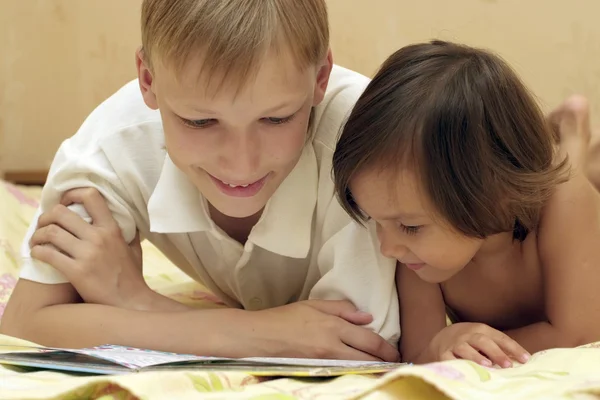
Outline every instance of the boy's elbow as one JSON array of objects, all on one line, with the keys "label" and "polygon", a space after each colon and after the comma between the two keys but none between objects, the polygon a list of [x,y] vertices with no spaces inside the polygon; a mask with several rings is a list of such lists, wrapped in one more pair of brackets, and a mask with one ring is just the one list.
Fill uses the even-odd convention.
[{"label": "boy's elbow", "polygon": [[43,284],[26,280],[20,279],[17,284],[12,293],[3,314],[0,319],[0,334],[27,340],[32,341],[40,340],[38,336],[43,334],[40,330],[36,323],[36,319],[40,312],[46,308],[61,304],[65,304],[78,302],[78,297],[76,292],[70,284],[54,285]]},{"label": "boy's elbow", "polygon": [[0,320],[0,334],[23,339],[24,333],[26,330],[26,326],[28,321],[31,316],[30,313],[22,312],[18,312],[18,307],[14,301],[9,301]]},{"label": "boy's elbow", "polygon": [[47,323],[47,319],[40,318],[41,314],[48,308],[53,307],[53,305],[45,305],[33,309],[25,307],[17,301],[9,301],[0,321],[0,334],[39,344],[43,344],[47,330],[43,323]]}]

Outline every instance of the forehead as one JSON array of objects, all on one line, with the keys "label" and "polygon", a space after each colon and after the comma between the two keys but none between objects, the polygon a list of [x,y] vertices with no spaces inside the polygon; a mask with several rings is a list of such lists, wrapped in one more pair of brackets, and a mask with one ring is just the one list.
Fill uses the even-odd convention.
[{"label": "forehead", "polygon": [[159,96],[174,102],[192,104],[200,102],[208,102],[212,105],[218,105],[220,101],[227,104],[240,103],[245,105],[252,104],[277,104],[287,101],[297,101],[309,95],[313,91],[316,80],[316,67],[299,68],[291,57],[283,53],[278,53],[270,51],[258,63],[256,68],[251,68],[247,76],[243,77],[225,73],[218,70],[211,74],[202,72],[202,60],[200,56],[188,62],[177,75],[174,70],[158,62],[153,75],[158,87]]},{"label": "forehead", "polygon": [[398,171],[370,169],[356,175],[351,182],[350,189],[354,199],[360,208],[370,217],[376,220],[394,219],[401,215],[412,216],[419,216],[428,214],[428,202],[422,190],[416,175],[408,169],[402,169]]}]

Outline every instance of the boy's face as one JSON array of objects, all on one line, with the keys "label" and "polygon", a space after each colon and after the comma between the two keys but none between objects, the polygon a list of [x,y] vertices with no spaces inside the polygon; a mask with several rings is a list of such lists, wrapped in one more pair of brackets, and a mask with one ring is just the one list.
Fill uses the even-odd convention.
[{"label": "boy's face", "polygon": [[173,161],[189,178],[213,207],[226,216],[241,218],[252,216],[261,211],[275,191],[296,165],[306,141],[311,109],[323,100],[332,66],[331,54],[321,65],[299,71],[285,54],[269,55],[265,57],[256,75],[251,77],[244,87],[224,84],[219,92],[208,91],[205,77],[197,78],[201,63],[189,62],[180,77],[159,63],[155,63],[153,74],[149,70],[138,51],[138,69],[141,89],[146,103],[150,108],[160,110],[164,127],[167,151]]},{"label": "boy's face", "polygon": [[483,244],[483,240],[464,236],[436,218],[432,218],[435,212],[427,198],[420,189],[416,175],[405,169],[399,176],[393,176],[391,172],[365,171],[354,178],[350,186],[351,192],[356,202],[363,212],[376,222],[381,254],[387,257],[396,259],[406,267],[412,269],[423,280],[432,283],[439,283],[449,279],[464,268],[472,260]]}]

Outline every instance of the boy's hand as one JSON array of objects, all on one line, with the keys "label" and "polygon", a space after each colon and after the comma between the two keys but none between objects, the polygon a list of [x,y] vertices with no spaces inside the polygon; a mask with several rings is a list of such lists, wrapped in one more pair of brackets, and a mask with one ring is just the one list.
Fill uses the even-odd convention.
[{"label": "boy's hand", "polygon": [[280,307],[254,312],[250,316],[249,323],[245,324],[261,343],[268,342],[270,347],[256,349],[258,353],[290,357],[377,361],[398,362],[400,357],[397,349],[371,330],[361,326],[372,322],[372,315],[358,311],[349,301],[315,300],[294,303]]},{"label": "boy's hand", "polygon": [[467,359],[484,366],[490,367],[495,364],[504,368],[512,367],[511,358],[523,363],[529,360],[529,353],[514,340],[504,333],[484,324],[478,323],[456,323],[441,330],[432,340],[429,349],[433,356],[437,360]]},{"label": "boy's hand", "polygon": [[[124,308],[140,308],[140,304],[151,296],[151,291],[145,282],[142,272],[142,255],[139,234],[134,238],[131,244],[127,244],[103,197],[96,189],[74,189],[66,193],[60,204],[40,216],[37,228],[30,241],[31,256],[52,266],[65,275],[85,302],[108,305]],[[82,204],[93,220],[89,223],[65,206],[75,203]]]}]

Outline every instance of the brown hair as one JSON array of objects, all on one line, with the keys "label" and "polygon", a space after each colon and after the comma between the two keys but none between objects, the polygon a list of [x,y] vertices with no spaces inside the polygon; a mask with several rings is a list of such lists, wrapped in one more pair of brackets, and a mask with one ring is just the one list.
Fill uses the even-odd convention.
[{"label": "brown hair", "polygon": [[455,229],[467,236],[483,238],[496,233],[513,231],[514,239],[523,240],[529,231],[536,229],[542,207],[551,195],[556,185],[564,181],[568,173],[566,160],[555,164],[556,138],[533,97],[509,66],[499,57],[483,50],[441,41],[412,45],[401,49],[388,58],[358,101],[344,126],[334,154],[333,167],[337,195],[343,207],[357,221],[363,221],[365,217],[353,199],[350,187],[353,176],[368,168],[389,169],[415,168],[424,189],[438,214]]},{"label": "brown hair", "polygon": [[179,73],[187,62],[194,57],[202,55],[202,65],[198,73],[205,73],[212,78],[217,71],[223,82],[231,77],[242,86],[256,70],[265,54],[272,49],[279,53],[285,48],[299,68],[318,63],[325,57],[329,46],[329,34],[327,10],[325,0],[144,0],[142,6],[142,43],[145,59],[150,65],[158,59],[165,65],[174,67]]}]

